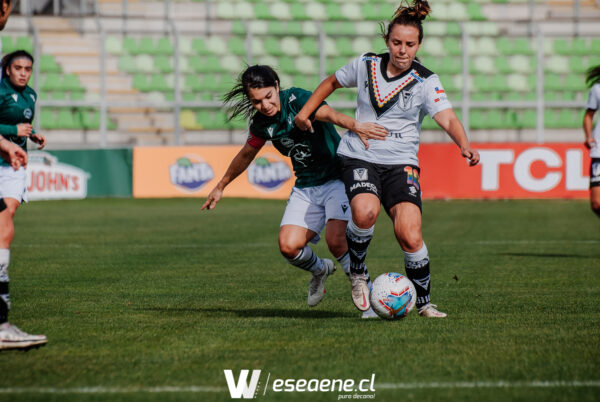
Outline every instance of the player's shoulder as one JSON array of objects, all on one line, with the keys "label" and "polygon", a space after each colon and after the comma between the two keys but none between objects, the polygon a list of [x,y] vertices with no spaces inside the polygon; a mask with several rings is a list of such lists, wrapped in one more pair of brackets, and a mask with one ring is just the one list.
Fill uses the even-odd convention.
[{"label": "player's shoulder", "polygon": [[434,76],[437,76],[434,72],[425,67],[421,62],[415,59],[412,64],[412,68],[416,73],[416,74],[424,80]]},{"label": "player's shoulder", "polygon": [[600,97],[600,82],[595,84],[591,87],[590,91]]},{"label": "player's shoulder", "polygon": [[27,95],[31,96],[34,102],[37,101],[38,96],[37,95],[36,91],[34,89],[27,85],[24,90],[24,94]]},{"label": "player's shoulder", "polygon": [[290,102],[292,102],[300,96],[309,96],[313,93],[310,91],[302,88],[296,87],[291,87],[289,88],[281,91],[280,94],[280,98],[285,101]]}]

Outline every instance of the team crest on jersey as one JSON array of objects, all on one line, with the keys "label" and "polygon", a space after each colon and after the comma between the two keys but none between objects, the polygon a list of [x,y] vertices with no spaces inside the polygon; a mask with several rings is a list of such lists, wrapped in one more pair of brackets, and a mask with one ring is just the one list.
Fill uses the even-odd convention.
[{"label": "team crest on jersey", "polygon": [[15,102],[19,101],[18,100],[18,96],[17,94],[13,94],[12,97]]},{"label": "team crest on jersey", "polygon": [[26,119],[30,120],[32,118],[33,114],[32,110],[28,108],[24,110],[23,114]]},{"label": "team crest on jersey", "polygon": [[358,169],[354,169],[353,172],[354,180],[359,181],[364,181],[368,180],[368,170],[365,168],[356,168]]},{"label": "team crest on jersey", "polygon": [[312,158],[312,153],[309,145],[300,143],[302,144],[297,144],[289,151],[288,156],[300,165],[304,167],[308,166],[308,165]]},{"label": "team crest on jersey", "polygon": [[363,58],[366,60],[367,68],[369,72],[368,76],[369,92],[371,104],[378,118],[388,111],[392,106],[398,102],[401,91],[407,91],[422,80],[418,73],[414,70],[401,79],[398,85],[389,89],[384,90],[381,86],[385,82],[379,82],[378,76],[377,72],[381,63],[381,59]]},{"label": "team crest on jersey", "polygon": [[284,137],[279,140],[282,146],[288,149],[292,148],[294,145],[294,140],[288,137]]},{"label": "team crest on jersey", "polygon": [[403,91],[401,93],[402,95],[399,99],[399,105],[403,110],[407,110],[411,108],[412,106],[412,101],[413,95],[411,92]]}]

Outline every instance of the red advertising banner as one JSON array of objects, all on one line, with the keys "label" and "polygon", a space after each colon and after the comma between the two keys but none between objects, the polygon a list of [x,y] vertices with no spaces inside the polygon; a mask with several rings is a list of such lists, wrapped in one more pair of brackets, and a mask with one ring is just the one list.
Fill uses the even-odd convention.
[{"label": "red advertising banner", "polygon": [[[481,164],[470,168],[455,144],[421,144],[419,155],[421,170],[420,181],[424,199],[448,199],[515,198],[588,198],[590,160],[589,153],[582,145],[571,143],[533,144],[473,144],[481,155]],[[165,147],[135,148],[133,154],[133,197],[205,197],[223,175],[230,162],[240,149],[240,145],[230,146]],[[273,198],[282,199],[287,198],[295,180],[289,159],[281,155],[271,146],[265,146],[247,170],[226,188],[225,197]]]},{"label": "red advertising banner", "polygon": [[472,144],[472,147],[480,152],[481,160],[477,166],[469,167],[465,159],[461,157],[455,144],[422,144],[419,154],[421,169],[421,176],[420,180],[424,198],[553,198],[589,198],[589,171],[591,162],[588,150],[582,145],[571,143],[531,144],[522,143],[514,144]]}]

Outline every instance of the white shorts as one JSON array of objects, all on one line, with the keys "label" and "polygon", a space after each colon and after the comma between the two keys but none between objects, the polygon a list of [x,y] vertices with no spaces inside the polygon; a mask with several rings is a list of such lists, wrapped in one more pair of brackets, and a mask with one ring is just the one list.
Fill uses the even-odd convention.
[{"label": "white shorts", "polygon": [[351,214],[349,203],[345,191],[344,184],[339,180],[333,180],[319,186],[303,188],[293,187],[280,226],[287,225],[295,225],[309,229],[318,234],[310,241],[316,244],[320,239],[319,234],[330,219],[334,219],[346,221],[350,220]]},{"label": "white shorts", "polygon": [[20,202],[27,202],[26,179],[26,170],[22,167],[15,171],[11,166],[0,166],[0,198],[12,198],[16,199]]}]

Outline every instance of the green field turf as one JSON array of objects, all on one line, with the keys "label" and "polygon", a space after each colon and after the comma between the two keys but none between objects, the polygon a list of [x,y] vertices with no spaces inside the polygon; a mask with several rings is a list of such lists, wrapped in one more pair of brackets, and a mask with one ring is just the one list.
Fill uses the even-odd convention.
[{"label": "green field turf", "polygon": [[[333,401],[351,392],[275,393],[270,387],[263,396],[265,379],[353,379],[358,381],[375,375],[375,392],[357,393],[381,401],[600,401],[600,221],[589,209],[587,201],[425,201],[423,230],[432,263],[432,301],[449,314],[447,319],[424,319],[412,313],[402,321],[362,320],[350,300],[349,283],[341,270],[328,280],[323,303],[312,309],[305,305],[309,274],[285,263],[277,248],[277,231],[285,201],[224,199],[214,211],[200,211],[201,200],[142,200],[110,199],[30,203],[17,211],[15,239],[11,251],[11,321],[26,331],[46,333],[49,345],[29,352],[9,351],[0,353],[0,401],[111,401],[230,400],[223,370],[255,369],[262,369],[258,400]],[[380,216],[366,261],[373,276],[389,271],[404,272],[402,254],[394,238],[388,217]],[[316,246],[320,256],[329,256],[324,243]]]}]

